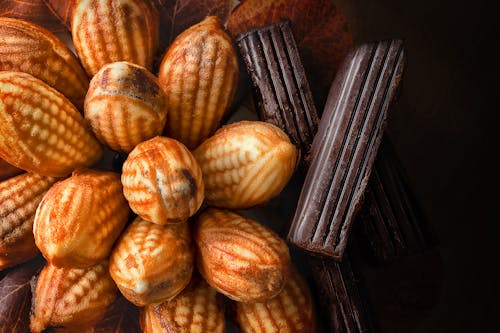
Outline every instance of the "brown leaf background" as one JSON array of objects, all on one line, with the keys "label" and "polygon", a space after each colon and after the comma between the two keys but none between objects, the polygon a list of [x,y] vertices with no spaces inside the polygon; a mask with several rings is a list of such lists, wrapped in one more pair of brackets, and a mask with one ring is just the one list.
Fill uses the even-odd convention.
[{"label": "brown leaf background", "polygon": [[0,281],[0,332],[4,333],[22,333],[29,332],[29,313],[31,306],[31,289],[30,282],[32,278],[43,265],[43,260],[39,257],[24,264],[8,270]]},{"label": "brown leaf background", "polygon": [[60,32],[66,30],[59,20],[45,4],[43,0],[0,0],[0,16],[22,19],[28,21],[35,23],[53,32]]},{"label": "brown leaf background", "polygon": [[42,0],[45,4],[53,14],[54,16],[58,18],[63,25],[70,31],[72,12],[73,6],[76,0]]},{"label": "brown leaf background", "polygon": [[86,332],[84,333],[140,333],[141,329],[139,323],[140,312],[138,307],[129,302],[120,294],[119,294],[113,303],[109,307],[102,320],[97,323],[94,327]]},{"label": "brown leaf background", "polygon": [[212,15],[218,16],[222,23],[226,21],[234,2],[233,0],[155,0],[155,4],[160,12],[160,49],[159,51],[162,55],[176,36],[189,27],[199,22],[207,16]]},{"label": "brown leaf background", "polygon": [[228,29],[233,36],[250,29],[267,25],[283,19],[289,19],[314,97],[319,111],[321,114],[329,88],[339,65],[353,44],[353,37],[345,16],[339,9],[335,0],[244,0],[231,13],[228,22]]}]

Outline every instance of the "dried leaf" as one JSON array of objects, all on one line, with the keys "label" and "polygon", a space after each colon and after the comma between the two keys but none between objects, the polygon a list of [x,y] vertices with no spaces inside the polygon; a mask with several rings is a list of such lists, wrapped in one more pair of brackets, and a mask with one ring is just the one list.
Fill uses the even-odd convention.
[{"label": "dried leaf", "polygon": [[173,0],[169,1],[165,0],[153,0],[160,13],[160,52],[164,53],[167,47],[174,39],[179,34],[189,27],[201,21],[207,16],[211,15],[218,16],[221,22],[226,22],[230,11],[233,6],[233,0]]},{"label": "dried leaf", "polygon": [[139,308],[129,302],[120,294],[110,306],[102,319],[91,329],[87,333],[140,333],[141,331],[139,323]]},{"label": "dried leaf", "polygon": [[244,0],[231,12],[228,22],[228,29],[233,36],[253,28],[260,27],[276,22],[282,19],[289,19],[309,81],[318,109],[322,110],[332,80],[340,63],[353,44],[352,35],[344,14],[339,9],[334,0]]},{"label": "dried leaf", "polygon": [[60,21],[69,31],[71,27],[71,22],[72,12],[73,6],[76,0],[42,0],[45,4],[51,11]]},{"label": "dried leaf", "polygon": [[43,265],[43,260],[39,257],[22,265],[13,268],[7,271],[0,280],[0,332],[19,333],[29,332],[29,313],[31,306],[31,289],[30,282],[32,278]]},{"label": "dried leaf", "polygon": [[0,16],[22,19],[28,21],[35,23],[53,32],[60,32],[66,30],[59,20],[45,4],[43,0],[2,0],[0,3]]}]

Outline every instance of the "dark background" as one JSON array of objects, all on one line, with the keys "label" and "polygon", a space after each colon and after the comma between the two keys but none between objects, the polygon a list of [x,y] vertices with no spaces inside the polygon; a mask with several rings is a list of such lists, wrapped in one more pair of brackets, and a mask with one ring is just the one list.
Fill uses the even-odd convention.
[{"label": "dark background", "polygon": [[500,228],[497,155],[500,149],[498,130],[500,108],[496,102],[499,95],[499,55],[496,50],[500,41],[496,12],[488,2],[460,1],[341,0],[340,5],[347,13],[352,25],[357,43],[369,40],[399,37],[405,40],[408,58],[401,97],[390,118],[389,133],[408,175],[411,187],[421,204],[438,241],[437,248],[422,255],[406,258],[383,268],[367,267],[365,271],[367,285],[379,319],[381,332],[499,332],[500,313],[498,304],[500,295],[498,267],[500,263],[498,247]]}]

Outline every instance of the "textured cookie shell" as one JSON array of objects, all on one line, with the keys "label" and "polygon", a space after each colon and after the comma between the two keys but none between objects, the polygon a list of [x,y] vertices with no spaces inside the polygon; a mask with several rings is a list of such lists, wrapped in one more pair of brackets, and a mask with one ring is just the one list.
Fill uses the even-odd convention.
[{"label": "textured cookie shell", "polygon": [[258,121],[241,121],[223,127],[198,147],[193,153],[202,170],[205,187],[206,202],[212,206],[234,209],[244,209],[263,204],[280,193],[291,177],[295,170],[298,152],[285,133],[274,125]]},{"label": "textured cookie shell", "polygon": [[130,210],[122,192],[122,187],[119,174],[112,172],[108,172],[88,170],[78,170],[69,178],[56,184],[46,193],[37,210],[33,230],[37,246],[47,260],[58,266],[73,267],[89,267],[105,259],[110,255],[113,244],[120,234],[128,219]]},{"label": "textured cookie shell", "polygon": [[184,222],[197,211],[203,202],[204,196],[204,185],[201,170],[197,162],[189,150],[181,143],[173,139],[162,137],[155,137],[136,146],[123,164],[122,181],[125,195],[133,211],[146,220],[158,224],[175,223]]},{"label": "textured cookie shell", "polygon": [[306,283],[296,269],[292,269],[291,275],[282,291],[275,297],[264,302],[248,303],[236,302],[236,320],[243,333],[258,332],[279,332],[302,333],[311,333],[315,332],[315,317],[311,295],[310,291]]},{"label": "textured cookie shell", "polygon": [[153,304],[145,306],[142,311],[141,322],[143,333],[182,332],[204,332],[221,333],[225,332],[224,310],[217,302],[217,291],[211,287],[199,276],[195,275],[190,283],[181,293],[171,300],[158,304]]},{"label": "textured cookie shell", "polygon": [[80,167],[90,166],[99,161],[102,155],[102,148],[80,113],[66,97],[40,80],[26,73],[6,71],[0,73],[0,158],[21,169],[46,176],[60,177],[68,175],[74,170]]},{"label": "textured cookie shell", "polygon": [[36,210],[40,202],[47,191],[57,180],[57,178],[41,176],[31,173],[25,173],[1,182],[0,183],[0,270],[18,264],[36,256],[39,252],[35,244],[33,233],[33,223]]},{"label": "textured cookie shell", "polygon": [[178,36],[169,48],[161,63],[158,76],[161,84],[169,98],[168,102],[169,114],[165,134],[182,142],[190,149],[194,149],[204,140],[216,130],[222,117],[228,110],[236,92],[238,76],[238,63],[235,49],[230,38],[223,29],[221,24],[217,17],[209,16],[201,22],[191,27]]},{"label": "textured cookie shell", "polygon": [[195,223],[193,236],[197,247],[197,265],[200,272],[205,279],[213,288],[234,300],[242,302],[261,302],[276,296],[282,289],[288,279],[290,267],[290,257],[287,245],[279,236],[270,229],[254,220],[248,219],[238,214],[225,210],[209,208],[198,216]]},{"label": "textured cookie shell", "polygon": [[101,142],[116,151],[129,152],[138,144],[162,133],[167,118],[167,97],[158,83],[157,79],[146,68],[127,62],[116,62],[104,66],[92,79],[85,101],[85,116],[97,137]]},{"label": "textured cookie shell", "polygon": [[15,71],[28,73],[43,81],[63,94],[79,109],[83,111],[83,103],[89,83],[88,77],[77,58],[65,44],[49,31],[35,24],[23,20],[0,17],[0,71]]},{"label": "textured cookie shell", "polygon": [[159,25],[158,14],[150,1],[142,0],[110,0],[106,1],[96,0],[80,0],[75,3],[71,22],[73,42],[78,55],[89,76],[93,76],[106,64],[118,61],[127,61],[147,68],[151,71],[152,62],[158,46]]},{"label": "textured cookie shell", "polygon": [[171,299],[181,292],[184,287],[190,282],[194,259],[189,230],[187,223],[160,225],[145,221],[138,216],[127,228],[118,241],[110,258],[110,274],[123,295],[131,302],[138,306],[142,306],[153,303],[159,303]]},{"label": "textured cookie shell", "polygon": [[108,272],[108,262],[104,261],[96,265],[85,269],[75,268],[61,268],[48,264],[43,268],[36,280],[36,286],[34,291],[30,324],[31,332],[43,332],[46,328],[63,326],[73,332],[81,332],[83,327],[91,325],[100,319],[117,295],[117,289]]}]

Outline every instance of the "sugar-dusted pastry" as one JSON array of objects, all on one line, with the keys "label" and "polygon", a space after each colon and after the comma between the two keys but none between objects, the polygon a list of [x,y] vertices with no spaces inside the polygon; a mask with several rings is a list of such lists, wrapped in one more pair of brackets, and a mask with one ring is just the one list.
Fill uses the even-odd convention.
[{"label": "sugar-dusted pastry", "polygon": [[167,96],[159,85],[155,76],[144,67],[123,61],[108,64],[101,68],[97,74],[92,78],[85,100],[84,117],[89,123],[97,137],[102,143],[116,151],[129,152],[138,144],[162,133],[167,117]]},{"label": "sugar-dusted pastry", "polygon": [[0,158],[21,169],[46,176],[59,177],[67,176],[77,168],[91,166],[99,161],[103,153],[102,148],[80,113],[72,103],[63,95],[42,81],[29,74],[9,71],[0,71]]},{"label": "sugar-dusted pastry", "polygon": [[156,304],[151,304],[146,306],[142,309],[141,324],[143,333],[182,332],[204,332],[221,333],[225,332],[225,318],[224,311],[217,299],[217,292],[198,275],[193,275],[191,282],[181,293],[171,300]]},{"label": "sugar-dusted pastry", "polygon": [[209,205],[223,208],[238,209],[251,208],[265,203],[280,193],[291,177],[295,170],[297,159],[297,150],[283,131],[274,125],[258,121],[241,121],[223,127],[196,149],[193,153],[198,161],[203,173],[206,201]]},{"label": "sugar-dusted pastry", "polygon": [[113,245],[125,226],[129,216],[130,210],[123,195],[119,173],[83,169],[74,172],[71,177],[57,183],[45,194],[36,212],[33,229],[36,244],[46,259],[57,266],[66,267],[88,267],[96,264],[109,256]]},{"label": "sugar-dusted pastry", "polygon": [[194,227],[194,239],[197,250],[197,263],[198,269],[207,282],[218,291],[234,300],[242,302],[261,302],[278,295],[283,288],[289,276],[290,270],[290,257],[289,250],[285,242],[275,233],[267,227],[254,220],[249,219],[231,211],[212,208],[209,208],[197,216]]},{"label": "sugar-dusted pastry", "polygon": [[151,70],[154,57],[158,47],[159,27],[158,13],[151,2],[146,0],[79,0],[74,3],[71,24],[72,37],[75,49],[83,66],[91,78],[106,64],[118,61],[126,61],[137,64]]},{"label": "sugar-dusted pastry", "polygon": [[201,22],[189,28],[179,35],[170,46],[161,63],[158,75],[160,83],[168,96],[168,119],[165,130],[165,135],[177,139],[183,143],[190,149],[194,149],[216,130],[222,118],[229,108],[235,95],[238,81],[238,62],[235,48],[230,38],[225,32],[219,19],[214,16],[209,16]]},{"label": "sugar-dusted pastry", "polygon": [[137,217],[127,228],[117,242],[110,258],[110,274],[123,295],[131,302],[138,306],[143,306],[153,303],[160,303],[171,299],[180,293],[189,283],[193,269],[194,257],[190,234],[187,222],[181,223],[162,225],[149,222]]},{"label": "sugar-dusted pastry", "polygon": [[128,156],[123,165],[121,178],[124,190],[124,194],[132,210],[144,219],[157,224],[178,223],[186,221],[190,216],[194,215],[204,201],[204,184],[200,167],[191,153],[180,141],[165,137],[155,137],[136,146]]},{"label": "sugar-dusted pastry", "polygon": [[52,177],[47,177],[38,175],[31,173],[25,173],[1,182],[0,183],[0,270],[18,264],[36,256],[39,252],[35,244],[33,233],[33,225],[36,209],[47,191],[59,179]]},{"label": "sugar-dusted pastry", "polygon": [[314,333],[316,328],[313,302],[309,288],[306,282],[296,269],[292,269],[290,277],[281,292],[276,296],[268,300],[261,302],[254,302],[248,303],[236,302],[236,321],[242,331],[246,333],[257,332],[279,332],[302,333]]},{"label": "sugar-dusted pastry", "polygon": [[33,23],[23,20],[4,17],[0,17],[0,63],[0,71],[11,71],[24,72],[32,75],[43,81],[63,94],[80,110],[83,110],[83,102],[88,88],[89,82],[87,75],[75,55],[65,44],[49,31]]},{"label": "sugar-dusted pastry", "polygon": [[41,332],[48,328],[55,327],[63,327],[73,332],[78,332],[98,321],[104,314],[117,295],[118,291],[108,272],[108,261],[104,261],[96,265],[86,268],[60,268],[48,263],[36,279],[36,286],[34,290],[30,326],[32,332]]}]

